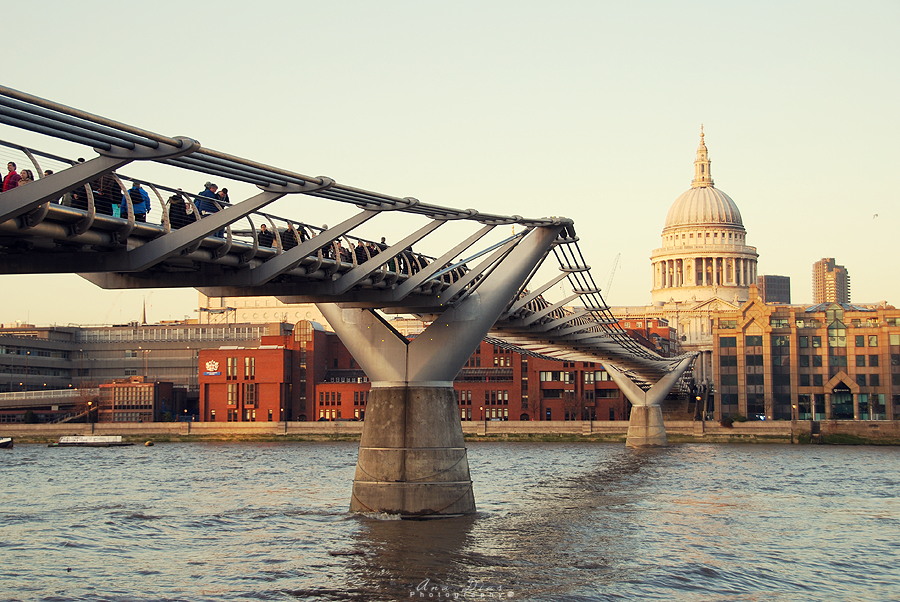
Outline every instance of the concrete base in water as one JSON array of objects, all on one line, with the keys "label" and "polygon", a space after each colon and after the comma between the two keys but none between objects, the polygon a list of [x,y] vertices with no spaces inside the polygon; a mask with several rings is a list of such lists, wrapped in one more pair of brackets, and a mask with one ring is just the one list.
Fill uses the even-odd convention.
[{"label": "concrete base in water", "polygon": [[658,447],[667,445],[667,440],[661,406],[632,406],[629,425],[627,433],[626,446],[635,448],[648,447]]},{"label": "concrete base in water", "polygon": [[464,440],[459,418],[456,391],[451,387],[373,387],[370,392],[361,440],[350,508],[352,512],[375,512],[395,514],[410,518],[451,516],[476,512]]}]

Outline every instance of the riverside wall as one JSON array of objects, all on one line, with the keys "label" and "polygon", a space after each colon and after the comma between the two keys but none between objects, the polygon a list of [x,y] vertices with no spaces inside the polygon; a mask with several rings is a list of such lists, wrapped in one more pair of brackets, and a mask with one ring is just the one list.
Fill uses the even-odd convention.
[{"label": "riverside wall", "polygon": [[[284,440],[359,440],[364,423],[353,421],[331,422],[253,422],[249,423],[187,422],[64,424],[0,424],[0,437],[12,437],[20,442],[50,443],[65,435],[122,435],[127,441]],[[714,422],[688,421],[665,421],[669,443],[692,442],[726,443],[732,442],[836,443],[900,445],[900,421],[772,421],[735,423],[727,427]],[[534,441],[547,440],[624,441],[628,427],[628,421],[473,421],[461,423],[466,440],[519,440]]]}]

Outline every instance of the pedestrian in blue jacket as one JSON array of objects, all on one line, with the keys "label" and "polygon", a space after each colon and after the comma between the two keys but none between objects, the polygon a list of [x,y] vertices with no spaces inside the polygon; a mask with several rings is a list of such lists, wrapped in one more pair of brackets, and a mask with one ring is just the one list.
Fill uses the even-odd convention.
[{"label": "pedestrian in blue jacket", "polygon": [[[134,181],[132,187],[127,193],[131,199],[135,217],[135,221],[140,222],[146,222],[146,216],[150,209],[150,198],[146,191],[141,188],[140,182]],[[126,197],[123,195],[120,205],[120,213],[121,217],[126,218],[128,213]]]}]

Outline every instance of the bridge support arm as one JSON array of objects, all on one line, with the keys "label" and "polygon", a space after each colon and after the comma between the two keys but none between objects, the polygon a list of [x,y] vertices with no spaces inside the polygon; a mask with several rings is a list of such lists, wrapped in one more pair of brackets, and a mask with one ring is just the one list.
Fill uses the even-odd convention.
[{"label": "bridge support arm", "polygon": [[620,370],[612,365],[604,362],[604,367],[612,379],[632,404],[629,428],[626,440],[626,447],[654,447],[667,445],[667,440],[661,404],[672,388],[694,360],[694,356],[689,356],[682,360],[647,391],[640,388]]},{"label": "bridge support arm", "polygon": [[561,230],[561,226],[536,229],[507,254],[483,281],[476,292],[457,305],[447,309],[421,334],[409,342],[371,309],[340,308],[333,304],[318,304],[319,309],[372,381],[365,419],[351,501],[351,511],[384,512],[411,517],[459,515],[475,512],[475,504],[453,380],[528,276],[536,262],[541,260]]}]

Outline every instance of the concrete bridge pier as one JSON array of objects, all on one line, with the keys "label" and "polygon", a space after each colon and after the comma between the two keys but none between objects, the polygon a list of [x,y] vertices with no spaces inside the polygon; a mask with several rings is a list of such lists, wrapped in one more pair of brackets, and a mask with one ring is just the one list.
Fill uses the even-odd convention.
[{"label": "concrete bridge pier", "polygon": [[383,512],[411,517],[460,515],[475,512],[475,506],[465,444],[457,408],[457,395],[451,386],[378,386],[371,389],[359,452],[350,506],[351,512]]},{"label": "concrete bridge pier", "polygon": [[667,440],[661,404],[677,381],[694,360],[694,355],[685,358],[649,389],[645,391],[638,386],[621,371],[611,365],[603,364],[612,379],[632,404],[629,426],[626,439],[626,446],[637,448],[667,446]]},{"label": "concrete bridge pier", "polygon": [[405,518],[442,517],[475,513],[475,503],[453,379],[548,251],[562,229],[562,225],[537,228],[513,242],[502,260],[480,282],[477,290],[460,302],[445,309],[425,331],[409,341],[371,309],[344,308],[336,304],[317,304],[320,310],[372,382],[360,446],[350,506],[351,511],[398,514]]}]

